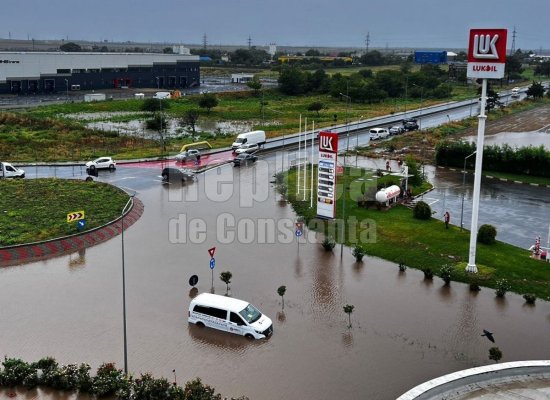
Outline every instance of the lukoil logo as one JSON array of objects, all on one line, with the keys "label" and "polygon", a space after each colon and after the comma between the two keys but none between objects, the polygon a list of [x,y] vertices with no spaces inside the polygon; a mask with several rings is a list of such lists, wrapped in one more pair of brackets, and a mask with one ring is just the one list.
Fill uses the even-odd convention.
[{"label": "lukoil logo", "polygon": [[499,59],[498,50],[497,52],[496,44],[499,39],[499,35],[495,34],[492,38],[490,34],[481,35],[478,34],[474,35],[473,54],[474,58],[479,59]]},{"label": "lukoil logo", "polygon": [[328,151],[334,151],[332,143],[334,138],[326,136],[321,136],[320,141],[321,141],[320,146],[321,150]]}]

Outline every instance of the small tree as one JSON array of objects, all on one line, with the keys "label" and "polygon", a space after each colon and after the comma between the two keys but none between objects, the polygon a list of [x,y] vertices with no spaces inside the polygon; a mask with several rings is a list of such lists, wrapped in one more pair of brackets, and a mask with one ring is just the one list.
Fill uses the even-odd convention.
[{"label": "small tree", "polygon": [[366,252],[364,248],[358,245],[356,246],[355,246],[352,252],[353,256],[354,256],[357,262],[361,262]]},{"label": "small tree", "polygon": [[352,313],[354,309],[354,305],[352,305],[346,304],[343,308],[344,311],[347,315],[348,313],[348,321],[349,323],[348,328],[350,328],[352,327],[351,320],[351,313]]},{"label": "small tree", "polygon": [[185,128],[190,128],[194,136],[196,132],[196,125],[199,119],[200,115],[198,110],[194,109],[189,109],[184,113],[183,117],[179,119],[179,125]]},{"label": "small tree", "polygon": [[541,99],[544,95],[544,88],[541,82],[537,82],[533,81],[532,85],[529,87],[526,93],[528,97],[532,97],[535,99]]},{"label": "small tree", "polygon": [[170,107],[170,102],[166,101],[162,100],[164,99],[147,98],[142,102],[141,106],[141,110],[143,111],[154,112],[158,112],[162,110],[168,110]]},{"label": "small tree", "polygon": [[422,270],[424,274],[425,279],[428,280],[432,280],[434,275],[432,270],[430,268],[426,268]]},{"label": "small tree", "polygon": [[277,290],[278,295],[281,296],[282,300],[282,308],[284,311],[284,296],[286,292],[286,286],[282,285]]},{"label": "small tree", "polygon": [[255,96],[258,96],[259,92],[261,89],[262,88],[262,84],[259,79],[255,76],[252,81],[247,82],[247,86],[254,91]]},{"label": "small tree", "polygon": [[483,224],[479,229],[477,239],[478,242],[489,245],[494,244],[497,233],[496,229],[494,226],[487,224]]},{"label": "small tree", "polygon": [[316,112],[318,117],[319,117],[320,114],[319,113],[324,107],[323,103],[317,101],[310,104],[309,105],[307,109],[307,110],[312,112]]},{"label": "small tree", "polygon": [[202,96],[201,97],[198,104],[200,108],[206,108],[208,114],[210,113],[211,109],[217,106],[218,106],[219,102],[216,96],[212,94],[206,94]]},{"label": "small tree", "polygon": [[232,277],[232,273],[228,271],[226,271],[220,273],[220,278],[226,285],[226,294],[228,293],[229,289],[229,285],[231,282]]},{"label": "small tree", "polygon": [[323,248],[328,252],[333,250],[336,244],[332,237],[329,236],[324,239],[322,243]]},{"label": "small tree", "polygon": [[527,293],[529,294],[525,294],[523,297],[525,300],[527,304],[534,305],[536,301],[536,295]]},{"label": "small tree", "polygon": [[503,278],[504,279],[497,280],[496,283],[496,296],[501,298],[505,296],[505,295],[511,288],[511,286],[507,280]]},{"label": "small tree", "polygon": [[497,364],[502,358],[502,351],[497,347],[491,347],[489,350],[489,358],[490,360],[494,360]]},{"label": "small tree", "polygon": [[430,206],[426,203],[422,201],[418,201],[415,205],[413,209],[413,216],[418,219],[425,220],[427,220],[431,218],[432,212]]},{"label": "small tree", "polygon": [[452,266],[448,265],[443,265],[440,270],[440,273],[441,277],[445,283],[446,287],[447,286],[451,283],[453,269]]}]

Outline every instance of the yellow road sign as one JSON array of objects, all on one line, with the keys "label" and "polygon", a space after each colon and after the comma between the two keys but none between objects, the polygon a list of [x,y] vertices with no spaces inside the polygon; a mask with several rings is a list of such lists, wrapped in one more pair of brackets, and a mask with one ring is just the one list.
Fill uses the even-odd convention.
[{"label": "yellow road sign", "polygon": [[85,217],[85,212],[83,211],[78,211],[76,212],[68,213],[67,216],[67,223],[68,223],[84,219]]}]

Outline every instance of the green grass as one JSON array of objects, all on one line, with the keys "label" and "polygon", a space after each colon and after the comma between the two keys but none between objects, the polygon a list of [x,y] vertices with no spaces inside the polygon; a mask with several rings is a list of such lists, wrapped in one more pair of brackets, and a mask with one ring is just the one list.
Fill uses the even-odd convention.
[{"label": "green grass", "polygon": [[[412,210],[400,205],[387,210],[359,208],[354,198],[354,191],[350,190],[345,203],[346,227],[355,226],[345,231],[345,244],[352,247],[358,244],[364,246],[367,254],[383,258],[397,263],[401,262],[410,267],[418,269],[430,268],[437,275],[441,267],[446,264],[454,266],[453,281],[470,282],[474,279],[484,286],[494,288],[498,279],[506,278],[512,284],[512,291],[522,294],[533,293],[540,299],[550,300],[550,268],[543,262],[531,259],[529,251],[501,242],[491,245],[477,244],[476,264],[481,266],[479,275],[465,274],[464,263],[468,261],[469,247],[469,232],[453,226],[446,230],[442,221],[431,219],[426,221],[415,219],[412,214]],[[296,170],[291,170],[286,177],[288,192],[287,197],[298,214],[305,217],[309,221],[315,217],[316,210],[309,207],[309,201],[303,202],[296,200],[295,192],[296,180]],[[341,227],[332,222],[312,228],[325,233],[332,233],[337,241],[341,243]],[[338,200],[336,204],[337,218],[343,218],[343,201],[337,196]],[[348,187],[349,183],[339,183],[337,189],[339,196],[344,186]],[[351,182],[358,178],[346,176],[344,181]],[[348,224],[355,219],[358,223],[353,225]]]},{"label": "green grass", "polygon": [[67,223],[67,214],[72,212],[85,211],[86,230],[98,227],[119,217],[124,206],[128,200],[128,195],[120,189],[104,183],[48,178],[49,179],[17,180],[0,179],[0,246],[4,246],[28,243],[55,238],[77,233],[76,222]]}]

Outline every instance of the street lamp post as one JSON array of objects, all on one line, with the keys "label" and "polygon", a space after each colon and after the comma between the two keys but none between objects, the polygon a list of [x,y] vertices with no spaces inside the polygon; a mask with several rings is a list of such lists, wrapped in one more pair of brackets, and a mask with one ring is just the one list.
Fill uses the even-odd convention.
[{"label": "street lamp post", "polygon": [[122,262],[122,284],[123,306],[123,330],[124,352],[124,371],[126,376],[128,376],[127,348],[127,339],[126,316],[125,283],[125,263],[124,240],[124,216],[125,214],[133,204],[134,193],[128,200],[121,213],[121,240]]},{"label": "street lamp post", "polygon": [[346,129],[347,141],[346,152],[344,156],[344,166],[346,163],[346,156],[349,150],[349,114],[350,100],[351,100],[350,96],[342,93],[340,93],[341,96],[346,98],[347,103],[346,114]]},{"label": "street lamp post", "polygon": [[69,92],[68,79],[64,79],[66,84],[66,95],[68,101],[69,96]]},{"label": "street lamp post", "polygon": [[461,214],[460,227],[460,231],[464,230],[463,229],[463,213],[464,207],[465,187],[466,167],[466,162],[468,158],[474,155],[478,151],[474,151],[474,152],[470,154],[464,158],[464,167],[462,173],[463,173],[462,192]]}]

